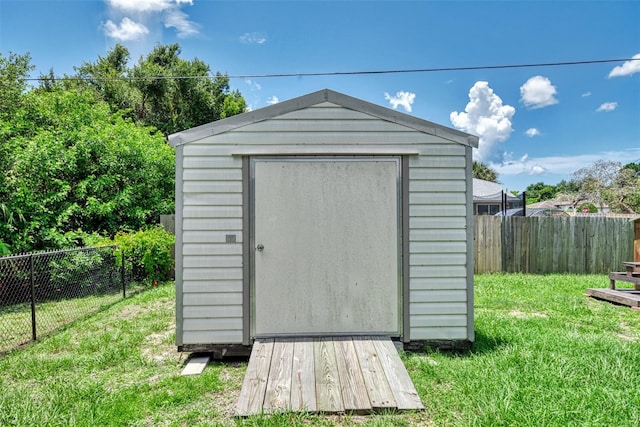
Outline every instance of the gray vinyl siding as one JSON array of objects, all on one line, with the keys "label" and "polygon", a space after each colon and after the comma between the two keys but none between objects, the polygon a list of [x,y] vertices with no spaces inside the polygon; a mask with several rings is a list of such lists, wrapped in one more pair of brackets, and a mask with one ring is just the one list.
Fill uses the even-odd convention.
[{"label": "gray vinyl siding", "polygon": [[[184,269],[177,277],[177,290],[183,294],[178,300],[179,344],[243,343],[243,286],[243,238],[243,214],[242,155],[350,155],[401,154],[409,157],[409,272],[409,314],[409,331],[404,331],[412,340],[435,339],[468,339],[468,287],[473,285],[468,280],[468,263],[474,252],[468,251],[467,214],[466,204],[471,187],[465,172],[470,147],[330,103],[326,102],[186,143],[179,152],[182,168],[180,177],[182,188],[177,206],[181,211],[182,249],[176,253],[182,258],[176,264]],[[228,234],[236,236],[236,243],[225,243]]]},{"label": "gray vinyl siding", "polygon": [[473,256],[467,252],[467,214],[466,205],[468,185],[465,172],[465,147],[459,144],[444,142],[438,151],[441,155],[428,153],[410,158],[409,210],[410,224],[409,238],[410,254],[410,339],[415,340],[444,339],[467,339],[467,268],[468,256]]},{"label": "gray vinyl siding", "polygon": [[[176,307],[182,314],[182,338],[177,341],[182,344],[240,343],[242,339],[242,278],[242,244],[243,240],[242,223],[243,214],[242,197],[242,162],[219,150],[208,141],[199,141],[193,144],[186,144],[182,150],[182,258],[183,278],[177,289],[182,289],[182,307]],[[236,243],[226,243],[226,235],[235,235]]]}]

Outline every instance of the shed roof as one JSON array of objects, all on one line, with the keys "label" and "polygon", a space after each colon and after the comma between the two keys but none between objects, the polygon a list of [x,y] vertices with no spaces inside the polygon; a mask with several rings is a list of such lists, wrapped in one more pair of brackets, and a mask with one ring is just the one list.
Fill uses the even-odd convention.
[{"label": "shed roof", "polygon": [[392,122],[418,131],[436,136],[471,147],[477,148],[479,140],[476,136],[406,114],[359,99],[329,89],[325,89],[305,95],[252,111],[247,112],[169,135],[169,143],[174,147],[186,144],[210,136],[232,131],[239,128],[319,104],[327,102],[349,109],[373,116],[381,120]]}]

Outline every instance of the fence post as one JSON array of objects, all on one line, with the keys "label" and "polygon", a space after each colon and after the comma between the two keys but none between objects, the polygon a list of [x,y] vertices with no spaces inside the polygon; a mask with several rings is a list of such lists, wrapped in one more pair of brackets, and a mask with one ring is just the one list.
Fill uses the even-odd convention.
[{"label": "fence post", "polygon": [[37,338],[36,326],[35,299],[35,288],[34,265],[34,258],[32,253],[29,257],[30,261],[30,290],[31,306],[32,328],[32,339],[34,342]]},{"label": "fence post", "polygon": [[122,286],[123,298],[126,298],[126,282],[125,261],[125,252],[123,248],[121,251],[121,261],[122,259],[121,266],[121,278]]}]

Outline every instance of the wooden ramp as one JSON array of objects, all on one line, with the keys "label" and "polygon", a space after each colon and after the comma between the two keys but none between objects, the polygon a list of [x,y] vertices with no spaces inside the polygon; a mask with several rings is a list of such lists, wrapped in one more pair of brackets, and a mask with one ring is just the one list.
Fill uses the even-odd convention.
[{"label": "wooden ramp", "polygon": [[397,410],[417,410],[425,409],[390,337],[359,337],[283,338],[255,339],[252,351],[239,398],[235,408],[235,415],[242,416],[279,411],[299,411],[323,413],[370,413],[380,409]]}]

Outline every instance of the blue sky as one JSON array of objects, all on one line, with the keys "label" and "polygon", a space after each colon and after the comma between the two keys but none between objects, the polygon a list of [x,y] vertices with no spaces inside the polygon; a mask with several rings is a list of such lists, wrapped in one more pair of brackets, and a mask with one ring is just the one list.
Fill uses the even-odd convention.
[{"label": "blue sky", "polygon": [[[56,75],[71,74],[75,67],[104,55],[118,42],[131,51],[133,63],[157,44],[180,43],[184,59],[200,58],[213,70],[237,76],[289,73],[341,72],[466,67],[640,58],[640,1],[406,1],[282,1],[150,0],[0,0],[0,52],[31,53],[35,77],[52,69]],[[240,90],[252,110],[321,89],[328,88],[480,136],[482,141],[474,156],[499,171],[499,179],[510,190],[522,190],[536,181],[553,184],[600,159],[625,163],[640,161],[640,61],[622,62],[568,66],[364,75],[268,78],[264,77],[231,78],[231,88]]]}]

